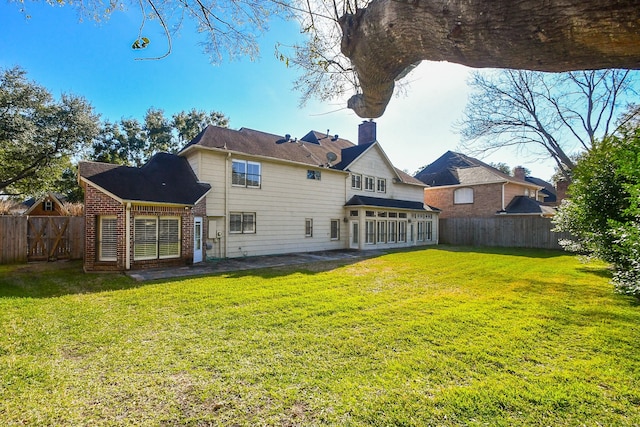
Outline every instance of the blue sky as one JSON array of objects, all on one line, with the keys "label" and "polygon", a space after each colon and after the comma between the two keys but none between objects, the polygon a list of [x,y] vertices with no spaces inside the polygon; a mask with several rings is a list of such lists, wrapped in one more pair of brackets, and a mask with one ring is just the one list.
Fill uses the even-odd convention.
[{"label": "blue sky", "polygon": [[[332,133],[357,143],[357,125],[363,120],[345,108],[346,100],[313,101],[303,108],[299,107],[299,93],[291,89],[297,70],[287,67],[274,56],[276,41],[291,45],[300,35],[296,23],[276,20],[271,23],[271,31],[261,39],[261,57],[253,63],[247,58],[214,66],[199,45],[203,38],[187,26],[173,40],[172,55],[159,61],[134,60],[142,54],[161,55],[166,47],[160,26],[148,21],[145,34],[152,42],[148,52],[131,50],[130,46],[137,37],[140,21],[138,11],[116,12],[107,22],[97,23],[91,20],[80,22],[76,9],[29,2],[25,4],[29,20],[20,10],[21,4],[0,1],[0,69],[19,65],[27,71],[29,78],[46,87],[57,98],[62,92],[84,96],[103,118],[115,121],[123,117],[141,118],[149,107],[162,108],[168,116],[179,111],[193,109],[220,111],[230,118],[230,128],[245,127],[281,135],[303,136],[310,130]],[[461,117],[468,95],[466,83],[470,69],[455,64],[424,62],[407,77],[411,82],[406,94],[393,98],[383,117],[378,119],[378,140],[395,166],[410,172],[435,160],[446,151],[458,149],[459,137],[452,129],[453,123]],[[513,165],[524,164],[537,176],[548,179],[554,171],[551,163],[518,158],[509,152],[500,152],[484,159]]]}]

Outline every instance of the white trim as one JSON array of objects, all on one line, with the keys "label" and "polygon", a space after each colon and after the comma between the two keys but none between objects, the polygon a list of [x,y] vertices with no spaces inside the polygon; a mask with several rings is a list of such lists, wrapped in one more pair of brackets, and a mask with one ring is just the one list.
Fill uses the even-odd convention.
[{"label": "white trim", "polygon": [[125,269],[129,270],[131,266],[131,203],[126,203],[125,220],[125,246],[126,250],[125,259]]}]

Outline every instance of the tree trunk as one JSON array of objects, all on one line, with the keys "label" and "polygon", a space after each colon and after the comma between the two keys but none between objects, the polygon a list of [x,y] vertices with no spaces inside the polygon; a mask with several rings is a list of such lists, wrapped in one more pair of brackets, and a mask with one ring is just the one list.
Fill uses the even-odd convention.
[{"label": "tree trunk", "polygon": [[622,68],[640,69],[640,0],[414,0],[373,0],[366,8],[340,18],[343,33],[341,49],[350,60],[358,74],[362,92],[349,100],[349,106],[362,118],[374,118],[382,115],[393,93],[394,83],[406,68],[422,60],[447,61],[474,67],[508,68],[558,72],[583,69]]}]

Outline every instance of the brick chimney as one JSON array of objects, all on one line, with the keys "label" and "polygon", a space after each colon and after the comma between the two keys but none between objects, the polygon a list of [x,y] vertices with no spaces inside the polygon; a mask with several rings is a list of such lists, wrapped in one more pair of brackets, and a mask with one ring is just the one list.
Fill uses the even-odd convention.
[{"label": "brick chimney", "polygon": [[376,135],[376,123],[372,120],[367,121],[363,121],[358,127],[358,145],[370,143],[376,141],[377,136]]},{"label": "brick chimney", "polygon": [[525,179],[525,168],[521,166],[516,166],[514,169],[514,177],[516,178],[524,181]]}]

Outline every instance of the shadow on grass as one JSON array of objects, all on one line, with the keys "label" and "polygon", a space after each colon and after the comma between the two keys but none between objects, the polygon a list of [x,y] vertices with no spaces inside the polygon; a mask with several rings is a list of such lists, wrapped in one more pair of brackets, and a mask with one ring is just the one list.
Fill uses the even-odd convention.
[{"label": "shadow on grass", "polygon": [[[149,285],[176,282],[211,276],[212,280],[223,280],[227,278],[259,277],[265,279],[281,277],[295,274],[314,275],[386,255],[424,251],[427,256],[430,251],[445,251],[463,253],[477,253],[516,256],[543,259],[567,255],[564,251],[513,248],[467,247],[440,245],[434,246],[392,250],[355,252],[344,251],[346,255],[335,259],[325,259],[317,254],[307,254],[306,262],[299,262],[301,254],[288,256],[282,255],[271,257],[272,264],[263,261],[269,257],[223,260],[216,264],[183,268],[185,272],[184,276],[174,276],[175,269],[168,269],[166,278],[161,275],[140,281],[120,273],[83,273],[81,261],[76,261],[15,265],[0,265],[0,298],[46,298],[77,294],[84,294],[133,289]],[[602,276],[608,273],[600,269],[587,266],[584,270]]]},{"label": "shadow on grass", "polygon": [[17,265],[0,265],[0,298],[47,298],[58,297],[66,295],[95,293],[136,288],[143,285],[120,273],[84,273],[82,266],[82,261],[60,261],[51,263],[33,263]]}]

